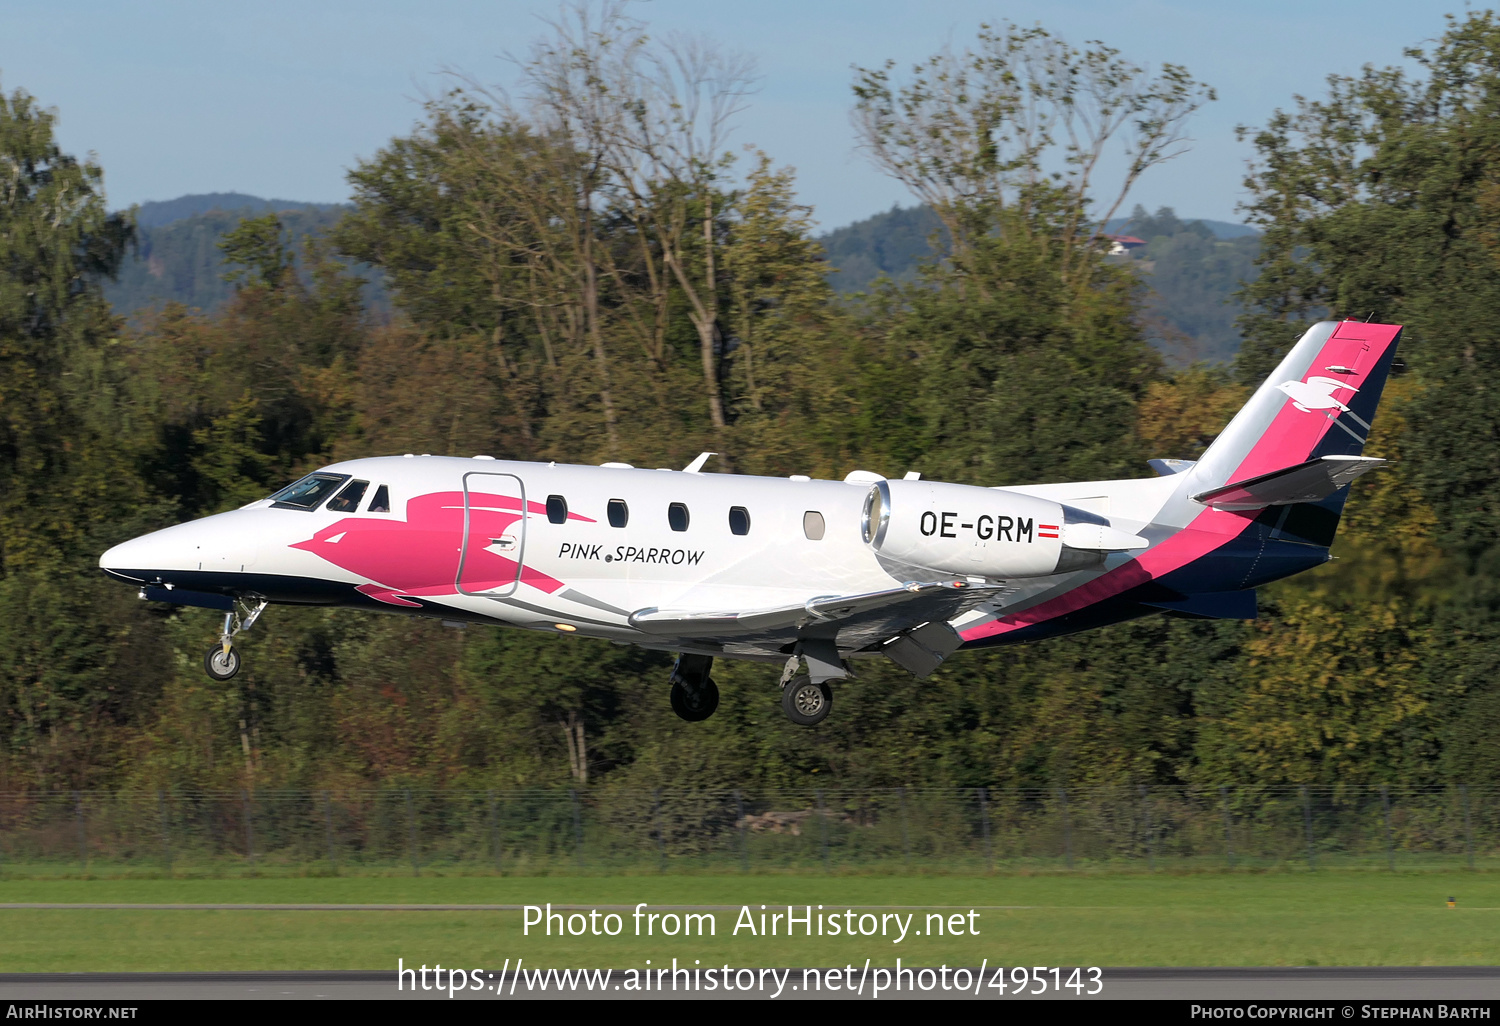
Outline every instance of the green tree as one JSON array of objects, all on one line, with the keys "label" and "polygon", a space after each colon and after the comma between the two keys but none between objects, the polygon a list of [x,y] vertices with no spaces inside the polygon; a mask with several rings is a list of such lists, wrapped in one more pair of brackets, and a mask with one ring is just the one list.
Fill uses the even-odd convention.
[{"label": "green tree", "polygon": [[71,507],[67,498],[112,488],[98,477],[108,460],[108,415],[90,410],[91,397],[75,372],[96,364],[95,355],[109,344],[117,328],[100,291],[100,279],[116,272],[134,232],[130,215],[106,212],[100,167],[61,152],[54,138],[57,113],[40,107],[32,97],[19,90],[7,97],[0,93],[0,190],[0,462],[0,572],[73,553],[101,510]]},{"label": "green tree", "polygon": [[217,243],[229,268],[222,274],[225,280],[233,284],[256,285],[269,289],[279,289],[294,266],[281,219],[273,213],[257,218],[244,218]]},{"label": "green tree", "polygon": [[[1405,456],[1383,483],[1357,490],[1353,527],[1379,590],[1337,614],[1352,632],[1385,621],[1384,604],[1399,598],[1398,619],[1368,644],[1385,662],[1379,686],[1426,701],[1441,745],[1428,752],[1425,773],[1441,764],[1448,774],[1488,781],[1500,762],[1495,744],[1472,725],[1496,704],[1495,669],[1500,663],[1499,596],[1490,573],[1500,539],[1500,460],[1491,441],[1500,435],[1500,412],[1490,398],[1488,383],[1500,369],[1500,337],[1492,314],[1500,298],[1494,183],[1500,172],[1500,20],[1487,10],[1449,18],[1446,32],[1427,46],[1406,51],[1414,68],[1366,68],[1358,75],[1332,77],[1326,97],[1302,100],[1249,135],[1260,154],[1249,178],[1251,220],[1264,229],[1259,277],[1246,288],[1245,343],[1237,367],[1247,381],[1267,373],[1309,319],[1330,314],[1404,324],[1402,355],[1414,378],[1392,390],[1402,432],[1369,453]],[[1372,531],[1359,524],[1360,498],[1387,512]],[[1413,661],[1400,655],[1410,645],[1421,655]]]}]

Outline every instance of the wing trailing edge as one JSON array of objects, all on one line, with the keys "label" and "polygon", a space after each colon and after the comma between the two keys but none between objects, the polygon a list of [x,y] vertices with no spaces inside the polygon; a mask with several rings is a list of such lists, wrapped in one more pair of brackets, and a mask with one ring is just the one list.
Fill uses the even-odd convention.
[{"label": "wing trailing edge", "polygon": [[919,600],[949,595],[956,599],[955,608],[979,602],[999,591],[1010,590],[1001,586],[977,584],[961,581],[909,582],[896,589],[846,596],[819,596],[799,605],[740,612],[721,612],[646,608],[629,616],[630,625],[648,634],[682,637],[729,636],[798,628],[815,623],[837,623],[869,613]]}]

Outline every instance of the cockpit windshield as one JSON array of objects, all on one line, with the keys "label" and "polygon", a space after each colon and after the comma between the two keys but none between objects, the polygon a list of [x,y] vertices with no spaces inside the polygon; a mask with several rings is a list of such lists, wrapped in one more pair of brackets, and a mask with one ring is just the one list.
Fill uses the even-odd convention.
[{"label": "cockpit windshield", "polygon": [[339,475],[324,473],[314,473],[302,479],[270,496],[274,508],[314,510],[346,481],[349,479],[348,475]]}]

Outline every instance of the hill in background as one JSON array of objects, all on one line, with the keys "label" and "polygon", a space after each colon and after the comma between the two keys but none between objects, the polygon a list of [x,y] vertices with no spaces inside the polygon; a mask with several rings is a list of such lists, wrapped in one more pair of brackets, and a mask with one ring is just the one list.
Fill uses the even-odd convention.
[{"label": "hill in background", "polygon": [[[1129,233],[1147,241],[1126,258],[1152,288],[1145,325],[1159,349],[1176,361],[1228,361],[1238,349],[1233,293],[1256,273],[1253,263],[1260,237],[1248,226],[1208,220],[1181,221],[1170,207],[1150,215],[1138,206],[1130,217],[1115,219],[1106,227],[1113,233]],[[139,246],[104,292],[116,311],[130,317],[174,301],[212,313],[231,297],[233,287],[224,280],[219,240],[242,219],[276,211],[300,252],[300,239],[328,231],[351,207],[346,204],[323,204],[261,198],[239,193],[209,193],[138,206]],[[882,275],[900,283],[914,279],[922,260],[933,257],[931,240],[940,227],[935,215],[926,207],[898,207],[828,233],[819,238],[835,271],[829,276],[835,288],[846,295],[864,291]],[[378,274],[359,266],[354,271],[371,280],[366,299],[373,310],[389,311],[389,297]]]},{"label": "hill in background", "polygon": [[137,206],[137,224],[143,228],[155,228],[212,211],[223,211],[239,213],[243,216],[253,216],[271,212],[296,211],[315,212],[348,210],[350,205],[342,203],[316,203],[275,199],[266,199],[246,194],[229,192],[225,193],[191,194],[164,201],[148,201]]},{"label": "hill in background", "polygon": [[[277,213],[292,240],[293,249],[300,254],[303,238],[327,232],[351,207],[347,204],[324,204],[264,199],[240,193],[214,193],[184,196],[170,201],[142,203],[137,209],[138,236],[136,249],[125,261],[116,280],[105,284],[104,293],[116,312],[131,317],[173,301],[208,312],[218,309],[233,294],[233,286],[223,279],[224,267],[218,241],[244,218]],[[388,310],[389,301],[378,281],[372,281],[366,300],[374,309]],[[376,278],[369,268],[356,268],[363,278]]]},{"label": "hill in background", "polygon": [[[1112,234],[1131,234],[1147,242],[1123,259],[1141,274],[1153,292],[1147,307],[1146,327],[1157,347],[1175,361],[1228,361],[1238,349],[1240,340],[1233,321],[1240,311],[1232,295],[1257,273],[1253,262],[1259,248],[1259,234],[1249,226],[1205,219],[1182,221],[1171,208],[1161,207],[1153,216],[1138,205],[1130,216],[1109,221],[1105,230]],[[834,288],[847,295],[866,290],[882,274],[899,283],[914,280],[922,260],[934,257],[931,240],[941,227],[934,213],[925,206],[897,208],[828,233],[819,238],[835,271],[829,276]]]}]

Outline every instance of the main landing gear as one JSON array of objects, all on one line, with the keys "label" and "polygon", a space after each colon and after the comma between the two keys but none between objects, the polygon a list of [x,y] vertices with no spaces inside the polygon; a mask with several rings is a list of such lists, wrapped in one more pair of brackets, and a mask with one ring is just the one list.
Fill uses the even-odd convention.
[{"label": "main landing gear", "polygon": [[232,646],[232,639],[253,625],[268,605],[268,600],[259,597],[253,606],[241,601],[236,602],[237,607],[226,612],[220,641],[206,652],[204,660],[205,670],[212,679],[226,681],[237,675],[241,667],[241,656]]},{"label": "main landing gear", "polygon": [[[815,726],[827,718],[832,709],[833,695],[829,681],[849,676],[849,672],[832,642],[812,641],[798,644],[796,653],[787,660],[780,680],[782,709],[792,722],[802,726]],[[681,719],[691,722],[699,722],[711,716],[719,705],[719,690],[709,674],[713,661],[711,655],[679,654],[670,679],[672,708]],[[807,672],[797,672],[805,660]]]},{"label": "main landing gear", "polygon": [[[799,650],[787,660],[780,681],[782,693],[781,700],[783,711],[793,723],[803,726],[815,726],[827,718],[832,709],[833,693],[827,681],[845,676],[848,672],[839,658],[836,647],[829,643],[799,645]],[[802,659],[806,661],[808,673],[798,673],[799,663]]]},{"label": "main landing gear", "polygon": [[826,682],[814,683],[806,673],[794,676],[782,689],[782,708],[792,722],[799,725],[812,726],[822,722],[830,713],[833,699],[832,690]]},{"label": "main landing gear", "polygon": [[713,660],[711,656],[683,654],[678,657],[670,679],[671,685],[670,702],[675,713],[685,721],[694,722],[705,720],[715,712],[719,703],[719,691],[714,681],[708,676]]}]

